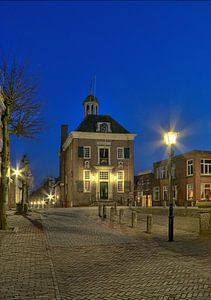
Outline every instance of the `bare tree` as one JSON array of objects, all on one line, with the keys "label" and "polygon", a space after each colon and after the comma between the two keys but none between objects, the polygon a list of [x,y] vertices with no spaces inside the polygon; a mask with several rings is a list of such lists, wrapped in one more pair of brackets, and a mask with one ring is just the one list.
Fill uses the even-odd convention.
[{"label": "bare tree", "polygon": [[38,81],[32,73],[28,72],[27,65],[24,63],[19,63],[14,59],[11,63],[7,61],[0,62],[0,85],[1,89],[0,92],[6,108],[2,117],[3,133],[3,146],[1,156],[2,156],[1,173],[1,186],[2,184],[0,199],[0,229],[4,229],[7,227],[6,212],[6,204],[8,200],[9,173],[10,167],[10,135],[13,134],[20,137],[33,138],[43,129],[43,122],[40,115],[41,103],[37,101]]}]

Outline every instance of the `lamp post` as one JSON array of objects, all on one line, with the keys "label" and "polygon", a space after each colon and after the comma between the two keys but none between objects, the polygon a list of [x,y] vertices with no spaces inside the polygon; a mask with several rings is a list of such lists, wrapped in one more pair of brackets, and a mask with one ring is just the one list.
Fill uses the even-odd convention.
[{"label": "lamp post", "polygon": [[168,186],[168,190],[169,210],[169,218],[168,237],[168,241],[171,242],[174,240],[174,214],[173,207],[172,188],[172,167],[173,149],[173,145],[176,144],[178,133],[171,130],[168,131],[168,132],[164,134],[164,139],[166,146],[167,144],[168,150],[169,161],[168,164],[168,178],[169,182]]}]

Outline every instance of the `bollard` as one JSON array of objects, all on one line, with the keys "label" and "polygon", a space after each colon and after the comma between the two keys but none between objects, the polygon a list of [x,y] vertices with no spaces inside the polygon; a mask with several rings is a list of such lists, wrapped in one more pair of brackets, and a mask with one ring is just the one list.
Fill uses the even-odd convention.
[{"label": "bollard", "polygon": [[150,214],[151,215],[147,215],[147,233],[151,234],[152,232],[152,215]]},{"label": "bollard", "polygon": [[199,217],[199,231],[200,235],[201,235],[205,234],[203,235],[210,234],[211,232],[211,214],[209,212],[205,211],[201,211]]},{"label": "bollard", "polygon": [[103,219],[106,219],[106,205],[103,205]]},{"label": "bollard", "polygon": [[114,221],[115,209],[116,208],[112,207],[110,209],[110,223],[113,223]]},{"label": "bollard", "polygon": [[101,217],[102,217],[102,205],[99,205],[98,208],[98,216]]},{"label": "bollard", "polygon": [[124,209],[120,209],[119,212],[119,224],[122,224],[123,222],[124,213]]},{"label": "bollard", "polygon": [[132,211],[131,218],[131,227],[134,228],[137,226],[137,213],[134,211]]}]

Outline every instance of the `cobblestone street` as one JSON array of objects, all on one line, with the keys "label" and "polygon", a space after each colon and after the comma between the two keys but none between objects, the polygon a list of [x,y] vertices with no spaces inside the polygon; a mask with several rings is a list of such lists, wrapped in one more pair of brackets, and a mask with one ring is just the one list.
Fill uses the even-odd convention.
[{"label": "cobblestone street", "polygon": [[97,216],[97,208],[83,209],[76,208],[72,209],[50,209],[38,213],[34,213],[26,218],[19,216],[9,216],[10,226],[17,226],[17,232],[0,233],[0,283],[0,299],[109,299],[186,299],[211,299],[211,240],[200,239],[194,235],[190,235],[180,232],[179,239],[173,243],[166,242],[166,237],[158,234],[147,235],[144,231],[139,228],[133,229],[127,226],[110,225],[108,221],[102,222]]}]

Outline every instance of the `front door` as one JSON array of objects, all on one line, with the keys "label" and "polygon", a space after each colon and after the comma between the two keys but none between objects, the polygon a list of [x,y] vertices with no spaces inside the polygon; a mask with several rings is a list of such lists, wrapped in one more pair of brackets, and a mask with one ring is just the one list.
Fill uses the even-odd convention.
[{"label": "front door", "polygon": [[108,199],[108,182],[100,182],[100,199]]}]

